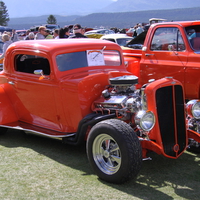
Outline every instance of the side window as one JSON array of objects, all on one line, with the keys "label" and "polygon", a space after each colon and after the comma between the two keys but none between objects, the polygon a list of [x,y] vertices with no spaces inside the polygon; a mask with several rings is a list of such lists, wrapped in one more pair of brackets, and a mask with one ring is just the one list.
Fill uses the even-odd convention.
[{"label": "side window", "polygon": [[24,54],[20,54],[15,57],[15,70],[21,72],[34,74],[34,71],[37,70],[43,70],[44,75],[50,75],[50,67],[48,59],[47,59],[43,57],[36,56]]},{"label": "side window", "polygon": [[151,50],[156,51],[156,50],[163,51],[173,51],[173,50],[177,51],[181,51],[185,50],[185,46],[181,35],[178,29],[179,28],[171,27],[168,27],[164,28],[160,28],[156,29],[155,33],[154,34],[151,45]]},{"label": "side window", "polygon": [[193,50],[198,51],[200,51],[200,25],[191,25],[193,26],[189,26],[185,28],[185,30],[187,34],[188,40],[190,44],[193,49]]}]

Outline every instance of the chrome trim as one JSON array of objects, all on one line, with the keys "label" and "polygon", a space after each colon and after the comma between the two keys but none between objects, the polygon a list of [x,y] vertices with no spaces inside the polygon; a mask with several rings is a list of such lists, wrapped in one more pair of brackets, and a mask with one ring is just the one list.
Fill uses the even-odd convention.
[{"label": "chrome trim", "polygon": [[0,127],[3,127],[12,129],[21,130],[27,132],[25,131],[35,134],[42,135],[48,137],[55,138],[59,138],[70,137],[76,135],[76,133],[73,133],[65,135],[52,135],[46,134],[42,132],[36,131],[29,129],[25,129],[19,126],[14,126],[16,127],[12,126],[14,127],[4,125],[0,125]]}]

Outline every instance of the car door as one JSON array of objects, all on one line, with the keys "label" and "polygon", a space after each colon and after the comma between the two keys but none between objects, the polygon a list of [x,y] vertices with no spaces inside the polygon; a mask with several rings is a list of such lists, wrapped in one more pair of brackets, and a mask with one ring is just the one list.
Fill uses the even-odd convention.
[{"label": "car door", "polygon": [[[58,89],[57,85],[56,85],[54,80],[51,75],[50,65],[48,59],[41,57],[30,55],[19,54],[15,56],[15,68],[14,72],[10,78],[9,76],[8,83],[12,86],[13,95],[11,99],[16,111],[20,121],[33,125],[58,131],[60,131],[59,119],[56,107],[55,97],[55,93]],[[38,73],[40,72],[35,70],[43,70],[44,76]]]},{"label": "car door", "polygon": [[148,46],[143,48],[143,52],[140,68],[141,80],[143,84],[147,82],[151,79],[157,79],[165,77],[172,77],[180,81],[184,84],[185,78],[185,67],[187,63],[188,56],[186,50],[183,38],[180,31],[179,31],[178,27],[173,27],[167,26],[169,27],[160,27],[155,30],[153,34],[152,40],[149,41]]}]

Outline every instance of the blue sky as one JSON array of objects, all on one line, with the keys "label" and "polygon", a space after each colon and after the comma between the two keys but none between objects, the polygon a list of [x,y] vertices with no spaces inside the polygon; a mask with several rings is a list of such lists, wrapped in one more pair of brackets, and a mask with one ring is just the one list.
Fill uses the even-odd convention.
[{"label": "blue sky", "polygon": [[119,0],[65,0],[57,0],[59,1],[53,0],[3,0],[3,1],[7,7],[9,16],[11,18],[17,17],[36,16],[44,15],[49,14],[53,14],[70,15],[74,14],[81,15],[89,14],[94,12],[98,12],[99,9],[102,9],[110,4],[114,3],[115,2]]}]

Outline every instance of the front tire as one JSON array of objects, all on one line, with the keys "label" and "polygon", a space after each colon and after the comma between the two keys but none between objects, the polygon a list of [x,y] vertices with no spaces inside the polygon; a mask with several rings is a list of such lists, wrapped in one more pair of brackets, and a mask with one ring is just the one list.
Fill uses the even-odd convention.
[{"label": "front tire", "polygon": [[2,135],[6,133],[8,129],[9,128],[4,127],[0,127],[0,135]]},{"label": "front tire", "polygon": [[87,142],[87,155],[90,163],[92,167],[100,179],[113,183],[122,183],[127,181],[137,176],[141,168],[142,160],[142,151],[140,143],[138,138],[136,134],[130,126],[126,123],[117,119],[110,119],[98,123],[92,128],[89,134]]},{"label": "front tire", "polygon": [[196,141],[189,139],[189,145],[187,150],[194,153],[198,153],[199,155],[200,151],[200,143],[199,143]]}]

